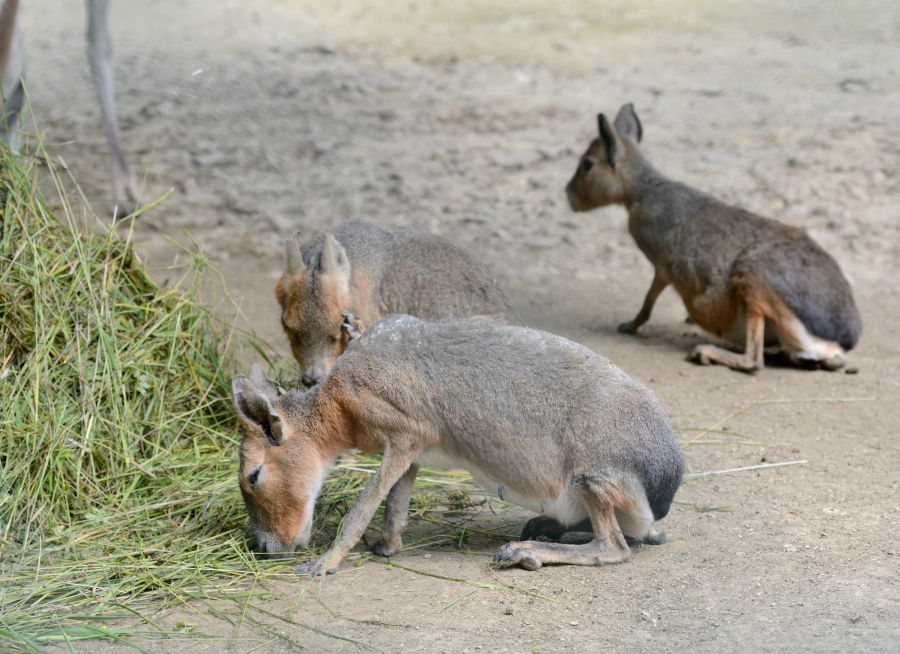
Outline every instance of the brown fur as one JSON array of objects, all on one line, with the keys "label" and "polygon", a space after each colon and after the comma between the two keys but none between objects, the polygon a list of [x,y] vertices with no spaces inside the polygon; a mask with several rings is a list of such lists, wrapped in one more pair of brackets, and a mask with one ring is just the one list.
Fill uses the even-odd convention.
[{"label": "brown fur", "polygon": [[448,240],[416,229],[387,227],[363,220],[350,220],[338,226],[334,231],[305,240],[293,238],[286,241],[286,265],[284,274],[276,285],[275,294],[282,310],[282,323],[291,345],[293,355],[302,368],[302,381],[307,385],[318,383],[348,345],[349,335],[343,328],[346,315],[352,315],[353,334],[359,334],[382,317],[394,313],[404,313],[435,320],[478,315],[509,322],[514,318],[503,294],[489,274],[463,248]]},{"label": "brown fur", "polygon": [[[307,275],[299,274],[291,277],[283,276],[276,285],[276,298],[284,309],[282,313],[282,324],[289,341],[295,360],[303,361],[303,345],[300,338],[306,326],[303,321],[304,307],[310,295],[311,281]],[[322,278],[319,282],[319,298],[315,310],[328,331],[327,358],[329,367],[342,354],[349,341],[341,331],[343,319],[342,312],[345,305],[332,279]]]},{"label": "brown fur", "polygon": [[733,341],[745,341],[743,355],[712,345],[697,345],[690,358],[699,363],[721,363],[749,373],[763,367],[763,350],[768,335],[775,336],[791,362],[833,369],[844,365],[844,352],[856,345],[862,326],[849,285],[834,260],[802,230],[726,205],[701,192],[663,177],[643,156],[638,146],[643,129],[630,103],[621,108],[612,127],[602,113],[598,118],[598,135],[583,154],[566,190],[573,211],[586,211],[613,203],[624,204],[629,213],[628,230],[654,268],[654,277],[637,317],[619,326],[620,332],[634,334],[650,317],[655,300],[670,283],[681,296],[690,318],[704,330]]},{"label": "brown fur", "polygon": [[[250,512],[252,523],[267,525],[282,542],[290,542],[306,518],[309,495],[295,490],[305,488],[301,481],[316,473],[328,456],[328,449],[322,446],[326,443],[310,438],[310,446],[306,451],[306,456],[299,460],[272,465],[273,461],[269,454],[268,438],[259,427],[252,427],[246,431],[241,447],[239,478],[241,491]],[[253,487],[249,481],[250,474],[267,462],[267,484],[281,490],[276,494],[253,494]]]},{"label": "brown fur", "polygon": [[[477,319],[428,323],[402,314],[380,320],[351,344],[322,382],[307,390],[283,394],[255,367],[250,379],[239,376],[233,380],[233,401],[246,433],[241,453],[241,478],[252,526],[262,547],[269,552],[290,551],[309,542],[312,504],[331,459],[344,449],[383,453],[382,463],[348,515],[334,544],[320,559],[301,568],[316,574],[332,571],[363,534],[379,503],[387,497],[382,537],[372,550],[389,556],[400,548],[414,479],[419,465],[469,469],[487,490],[560,523],[530,522],[525,531],[540,536],[542,524],[562,533],[589,518],[590,541],[578,546],[562,543],[511,544],[498,550],[495,561],[534,569],[548,563],[596,564],[624,560],[629,554],[624,535],[643,542],[663,542],[652,526],[667,514],[683,473],[683,462],[668,421],[652,394],[599,355],[554,335]],[[273,507],[279,501],[289,508],[280,512]]]}]

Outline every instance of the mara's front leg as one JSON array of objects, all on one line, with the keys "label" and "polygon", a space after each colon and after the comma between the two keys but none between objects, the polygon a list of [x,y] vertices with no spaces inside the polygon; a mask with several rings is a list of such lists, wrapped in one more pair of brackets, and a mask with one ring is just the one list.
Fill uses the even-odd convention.
[{"label": "mara's front leg", "polygon": [[389,444],[385,449],[381,465],[345,518],[335,541],[329,549],[318,559],[298,566],[298,573],[303,574],[321,575],[334,572],[342,559],[349,551],[359,541],[381,502],[392,488],[410,470],[417,452],[397,449]]},{"label": "mara's front leg", "polygon": [[633,320],[623,323],[618,326],[619,333],[636,334],[639,328],[649,320],[656,301],[664,289],[669,285],[669,281],[656,269],[651,285],[647,292],[642,306],[638,314]]},{"label": "mara's front leg", "polygon": [[381,556],[391,557],[402,549],[402,531],[407,527],[409,506],[416,476],[420,466],[414,463],[409,468],[391,489],[386,500],[384,521],[382,529],[382,538],[371,547],[372,552]]}]

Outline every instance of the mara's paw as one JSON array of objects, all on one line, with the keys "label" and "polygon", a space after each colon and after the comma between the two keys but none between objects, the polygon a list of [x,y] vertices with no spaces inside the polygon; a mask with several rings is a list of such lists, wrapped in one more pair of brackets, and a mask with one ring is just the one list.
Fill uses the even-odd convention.
[{"label": "mara's paw", "polygon": [[529,543],[527,542],[511,542],[500,547],[493,557],[494,562],[503,566],[507,566],[518,565],[528,570],[539,570],[542,566],[541,561],[537,559]]},{"label": "mara's paw", "polygon": [[332,574],[337,570],[337,566],[330,565],[326,557],[323,557],[297,566],[297,574],[304,576],[323,576],[327,574]]},{"label": "mara's paw", "polygon": [[836,353],[823,357],[811,352],[798,351],[788,353],[788,360],[790,364],[796,367],[808,370],[817,370],[821,369],[829,371],[834,371],[843,368],[846,364],[844,356],[840,353]]},{"label": "mara's paw", "polygon": [[823,359],[821,363],[821,367],[825,370],[830,371],[836,371],[844,368],[846,364],[845,359],[841,356],[836,356]]},{"label": "mara's paw", "polygon": [[651,529],[640,541],[644,544],[649,545],[661,545],[667,543],[668,539],[666,533],[662,531],[656,531],[655,529]]},{"label": "mara's paw", "polygon": [[635,323],[635,321],[631,321],[625,322],[618,325],[617,330],[619,333],[628,334],[634,335],[638,333],[639,328]]},{"label": "mara's paw", "polygon": [[846,360],[842,354],[835,353],[830,356],[827,356],[820,361],[821,368],[828,371],[835,371],[844,368],[846,364]]},{"label": "mara's paw", "polygon": [[707,347],[703,345],[696,345],[687,358],[687,360],[699,365],[710,365],[712,362],[708,354]]},{"label": "mara's paw", "polygon": [[665,544],[668,540],[665,532],[652,531],[642,537],[634,537],[626,534],[624,537],[627,544],[631,547],[645,545],[651,545],[653,546]]},{"label": "mara's paw", "polygon": [[399,537],[392,543],[387,543],[382,539],[377,540],[370,548],[371,552],[379,556],[386,557],[391,557],[398,553],[402,548],[402,542]]}]

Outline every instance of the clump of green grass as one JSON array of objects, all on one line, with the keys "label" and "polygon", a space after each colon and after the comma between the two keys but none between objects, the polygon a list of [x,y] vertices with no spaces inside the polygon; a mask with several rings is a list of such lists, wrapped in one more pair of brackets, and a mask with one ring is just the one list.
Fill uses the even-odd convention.
[{"label": "clump of green grass", "polygon": [[45,643],[103,634],[93,624],[131,613],[121,606],[165,602],[221,573],[224,586],[258,569],[243,543],[242,504],[234,482],[234,456],[239,437],[229,403],[230,332],[199,304],[205,264],[196,256],[181,283],[168,289],[153,282],[128,242],[111,229],[84,231],[75,224],[74,213],[64,202],[59,221],[37,192],[35,164],[24,167],[6,152],[0,156],[0,404],[0,639],[32,650]]},{"label": "clump of green grass", "polygon": [[[215,318],[201,303],[201,290],[209,280],[209,265],[196,254],[176,286],[157,285],[134,254],[130,240],[99,224],[90,230],[82,229],[52,166],[47,174],[59,193],[61,209],[54,214],[38,192],[36,159],[24,164],[0,149],[0,617],[0,647],[36,651],[47,645],[101,637],[133,645],[132,637],[169,637],[153,618],[161,609],[187,601],[247,598],[261,575],[293,577],[293,566],[257,558],[248,548],[245,513],[236,482],[236,460],[240,433],[229,399],[235,349],[253,343]],[[324,545],[378,464],[377,458],[367,457],[338,466],[324,487],[319,504],[315,541]],[[442,489],[460,489],[466,478],[451,474],[419,483],[439,503]],[[432,499],[413,503],[423,513]]]}]

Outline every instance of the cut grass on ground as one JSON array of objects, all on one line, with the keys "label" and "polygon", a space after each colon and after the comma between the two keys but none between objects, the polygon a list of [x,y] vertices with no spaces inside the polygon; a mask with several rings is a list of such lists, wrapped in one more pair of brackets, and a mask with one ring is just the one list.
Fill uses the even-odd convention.
[{"label": "cut grass on ground", "polygon": [[[246,596],[261,574],[293,576],[293,566],[260,560],[247,548],[245,516],[236,481],[236,453],[240,437],[229,399],[234,348],[247,342],[211,315],[200,303],[200,292],[210,271],[200,255],[193,257],[180,284],[168,288],[155,283],[135,255],[129,239],[120,237],[115,229],[81,229],[54,169],[38,166],[37,159],[22,160],[0,151],[0,407],[0,649],[36,651],[48,645],[102,637],[131,645],[132,637],[171,637],[154,619],[160,609],[192,599],[225,600]],[[336,470],[323,491],[319,514],[338,521],[369,477],[374,459]],[[60,194],[60,210],[55,216],[37,190],[38,175],[46,175]],[[419,486],[440,489],[440,478]],[[459,489],[459,477],[446,489]],[[319,531],[318,544],[329,539]]]}]

